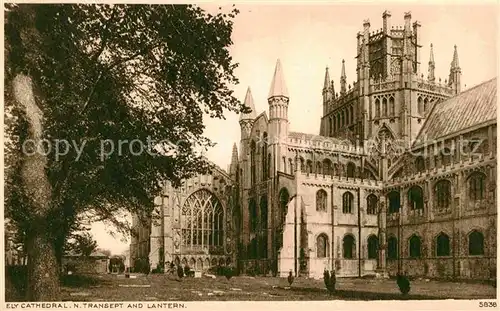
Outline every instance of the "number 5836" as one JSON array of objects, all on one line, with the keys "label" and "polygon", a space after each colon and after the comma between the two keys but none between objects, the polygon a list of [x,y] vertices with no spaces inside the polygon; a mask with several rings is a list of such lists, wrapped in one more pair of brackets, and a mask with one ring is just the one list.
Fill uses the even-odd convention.
[{"label": "number 5836", "polygon": [[489,307],[496,308],[497,306],[497,302],[493,301],[483,301],[479,302],[479,307]]}]

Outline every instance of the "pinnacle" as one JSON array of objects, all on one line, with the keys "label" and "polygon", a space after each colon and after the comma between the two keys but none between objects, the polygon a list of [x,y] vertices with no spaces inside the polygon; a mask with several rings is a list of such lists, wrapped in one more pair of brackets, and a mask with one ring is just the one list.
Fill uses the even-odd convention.
[{"label": "pinnacle", "polygon": [[244,105],[252,110],[252,111],[248,113],[244,113],[240,114],[240,121],[243,120],[252,120],[256,118],[256,114],[255,109],[253,98],[252,96],[250,87],[248,87],[245,98],[244,103]]},{"label": "pinnacle", "polygon": [[326,89],[330,86],[330,82],[329,69],[327,66],[326,69],[324,83],[324,89]]},{"label": "pinnacle", "polygon": [[434,63],[434,56],[433,49],[433,45],[431,42],[430,49],[430,54],[429,63]]},{"label": "pinnacle", "polygon": [[237,163],[238,157],[238,152],[236,143],[233,144],[232,153],[232,161],[236,161]]},{"label": "pinnacle", "polygon": [[346,77],[345,68],[345,61],[343,58],[342,62],[341,77]]},{"label": "pinnacle", "polygon": [[289,97],[287,88],[285,83],[284,76],[280,60],[278,58],[276,65],[274,74],[270,89],[268,98],[270,98],[278,96]]},{"label": "pinnacle", "polygon": [[453,68],[459,68],[460,66],[459,67],[459,63],[457,47],[455,44],[454,48],[454,52],[453,59],[451,66]]}]

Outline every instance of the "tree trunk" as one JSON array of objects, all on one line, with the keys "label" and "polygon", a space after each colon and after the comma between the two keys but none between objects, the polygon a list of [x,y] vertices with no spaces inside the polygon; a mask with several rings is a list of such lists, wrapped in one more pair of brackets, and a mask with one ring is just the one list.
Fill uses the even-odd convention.
[{"label": "tree trunk", "polygon": [[28,247],[28,284],[26,296],[28,301],[60,301],[59,270],[52,241],[51,240],[47,233],[37,230],[28,239],[27,245]]},{"label": "tree trunk", "polygon": [[[46,174],[47,159],[44,150],[33,149],[23,155],[23,165],[21,173],[22,179],[27,196],[30,200],[28,212],[32,221],[28,224],[29,231],[26,235],[26,249],[28,253],[28,272],[27,297],[28,301],[60,301],[59,274],[52,235],[47,225],[50,220],[50,213],[52,205],[52,189]],[[16,102],[25,112],[29,128],[27,139],[31,140],[35,146],[40,146],[43,138],[43,113],[36,104],[31,77],[18,73],[13,80],[13,91]]]}]

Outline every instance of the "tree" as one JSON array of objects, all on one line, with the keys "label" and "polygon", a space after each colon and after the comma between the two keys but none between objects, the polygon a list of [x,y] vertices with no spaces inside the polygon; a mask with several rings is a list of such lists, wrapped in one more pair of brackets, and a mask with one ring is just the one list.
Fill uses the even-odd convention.
[{"label": "tree", "polygon": [[[5,92],[7,136],[6,155],[6,215],[24,235],[28,258],[28,300],[60,300],[57,260],[69,235],[79,224],[78,216],[86,213],[95,220],[108,221],[122,231],[130,229],[120,216],[123,211],[135,213],[147,219],[154,209],[153,200],[161,191],[163,181],[168,180],[175,185],[196,173],[207,173],[212,167],[201,153],[214,145],[204,134],[203,113],[215,118],[223,118],[226,111],[249,112],[234,96],[229,86],[238,82],[233,72],[236,67],[228,51],[236,9],[227,14],[210,15],[194,5],[19,5],[6,5],[5,36]],[[46,146],[40,150],[34,146]]]},{"label": "tree", "polygon": [[70,252],[87,257],[91,255],[95,251],[97,247],[97,241],[93,239],[93,236],[88,232],[80,232],[82,233],[73,234],[69,240],[66,245],[66,252]]}]

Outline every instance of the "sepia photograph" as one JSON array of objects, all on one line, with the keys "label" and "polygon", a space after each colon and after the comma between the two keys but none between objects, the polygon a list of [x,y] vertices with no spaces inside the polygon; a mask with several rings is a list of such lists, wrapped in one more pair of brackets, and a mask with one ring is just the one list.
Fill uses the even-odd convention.
[{"label": "sepia photograph", "polygon": [[197,4],[147,3],[4,3],[3,103],[4,219],[2,302],[7,309],[151,309],[190,308],[194,302],[274,302],[268,308],[292,301],[321,302],[325,308],[343,301],[407,301],[475,300],[475,308],[497,308],[497,199],[496,195],[498,3],[484,1],[476,3],[301,3],[201,2]]}]

